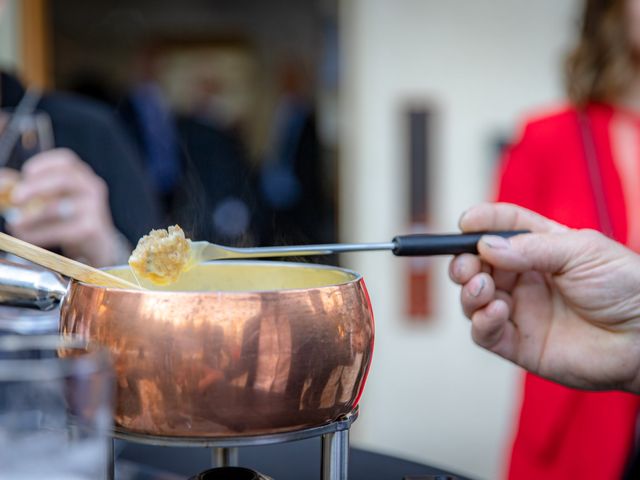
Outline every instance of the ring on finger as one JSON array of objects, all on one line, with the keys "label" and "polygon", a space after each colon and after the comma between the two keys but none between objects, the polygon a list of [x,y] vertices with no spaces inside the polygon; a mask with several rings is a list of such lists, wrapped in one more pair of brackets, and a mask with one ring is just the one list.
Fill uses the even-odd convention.
[{"label": "ring on finger", "polygon": [[71,199],[66,198],[59,201],[57,205],[57,213],[58,217],[62,220],[68,220],[74,216],[75,212],[75,207]]}]

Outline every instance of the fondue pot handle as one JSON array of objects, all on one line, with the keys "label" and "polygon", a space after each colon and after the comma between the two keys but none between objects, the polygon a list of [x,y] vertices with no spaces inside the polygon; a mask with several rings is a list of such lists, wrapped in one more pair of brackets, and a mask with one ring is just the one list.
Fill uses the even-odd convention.
[{"label": "fondue pot handle", "polygon": [[56,273],[33,266],[11,262],[0,258],[0,304],[21,307],[29,307],[44,310],[53,309],[66,293],[67,283]]},{"label": "fondue pot handle", "polygon": [[483,235],[489,234],[506,238],[521,234],[530,233],[528,230],[516,230],[514,231],[501,231],[481,232],[462,234],[421,234],[397,236],[392,240],[393,246],[393,254],[397,256],[415,256],[438,255],[456,255],[464,253],[478,254],[477,243]]}]

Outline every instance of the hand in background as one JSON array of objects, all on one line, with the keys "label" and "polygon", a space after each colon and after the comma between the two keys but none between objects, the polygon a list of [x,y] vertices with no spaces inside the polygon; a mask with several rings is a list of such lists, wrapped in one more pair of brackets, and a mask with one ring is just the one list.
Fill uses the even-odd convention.
[{"label": "hand in background", "polygon": [[[122,250],[120,237],[113,223],[108,201],[108,190],[104,181],[72,151],[67,149],[54,149],[37,154],[28,160],[24,165],[21,172],[21,179],[12,191],[11,200],[18,213],[7,218],[7,229],[9,233],[28,242],[47,248],[61,248],[64,255],[99,267],[121,262]],[[2,175],[9,175],[5,170]]]},{"label": "hand in background", "polygon": [[523,208],[507,204],[483,204],[466,211],[459,221],[463,232],[526,229],[534,232],[506,239],[485,235],[478,244],[479,256],[465,254],[457,257],[450,263],[450,275],[453,281],[462,285],[461,300],[464,312],[472,321],[472,335],[476,343],[538,375],[573,387],[591,389],[621,389],[640,393],[640,257],[621,245],[594,231],[569,229]]}]

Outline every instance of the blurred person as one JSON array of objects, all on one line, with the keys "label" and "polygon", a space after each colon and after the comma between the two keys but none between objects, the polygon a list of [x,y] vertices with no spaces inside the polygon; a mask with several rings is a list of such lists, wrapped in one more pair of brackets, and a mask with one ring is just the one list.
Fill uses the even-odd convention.
[{"label": "blurred person", "polygon": [[[8,167],[0,169],[0,183],[17,182],[10,192],[11,214],[5,217],[7,232],[28,242],[50,249],[59,249],[62,254],[95,266],[103,266],[126,263],[131,248],[142,235],[158,225],[160,220],[157,203],[137,160],[135,152],[123,131],[111,113],[100,105],[69,94],[51,93],[39,97],[34,103],[34,111],[46,114],[50,120],[55,148],[28,157],[12,155]],[[0,107],[9,113],[24,104],[26,91],[16,78],[4,72],[0,72]],[[0,143],[7,133],[6,129],[0,132]]]},{"label": "blurred person", "polygon": [[136,62],[138,75],[124,101],[118,105],[118,111],[139,150],[140,156],[143,160],[143,167],[151,178],[162,199],[164,215],[168,222],[181,224],[190,237],[219,243],[240,244],[256,243],[259,237],[258,214],[259,208],[255,201],[253,179],[242,143],[234,133],[195,115],[178,114],[174,112],[158,82],[158,48],[150,46],[142,49]]},{"label": "blurred person", "polygon": [[135,117],[136,137],[140,145],[142,155],[145,161],[145,168],[154,186],[166,202],[170,202],[172,193],[180,179],[181,162],[176,121],[170,106],[160,86],[156,80],[157,74],[157,55],[155,49],[150,47],[141,50],[134,63],[136,68],[139,72],[139,78],[133,85],[127,96],[128,105],[131,116]]},{"label": "blurred person", "polygon": [[[568,387],[595,390],[621,390],[640,395],[640,255],[594,230],[575,230],[554,222],[531,211],[509,204],[483,204],[467,210],[460,219],[460,229],[465,232],[526,229],[534,232],[506,239],[489,235],[483,236],[478,244],[479,255],[463,254],[453,259],[450,264],[449,273],[452,280],[461,285],[461,302],[465,315],[472,320],[472,337],[477,344],[505,358],[548,381],[560,382]],[[564,478],[620,478],[620,474],[604,477],[582,471]],[[640,479],[640,463],[637,458],[626,478]],[[607,410],[607,415],[615,419],[617,412]]]},{"label": "blurred person", "polygon": [[262,208],[258,203],[253,172],[250,168],[245,147],[240,138],[234,133],[214,126],[199,119],[188,116],[179,116],[177,120],[178,135],[183,154],[182,178],[175,191],[171,213],[172,217],[185,224],[201,238],[214,242],[237,245],[254,245],[261,242],[262,234],[260,225]]},{"label": "blurred person", "polygon": [[267,153],[260,174],[260,193],[267,207],[272,211],[275,237],[274,242],[278,242],[280,235],[285,234],[289,243],[309,242],[314,243],[328,242],[334,240],[327,235],[327,229],[329,206],[322,187],[323,178],[322,171],[320,145],[317,132],[315,106],[310,94],[310,82],[303,62],[290,61],[283,64],[279,73],[279,92],[273,116],[272,127]]},{"label": "blurred person", "polygon": [[[567,59],[566,85],[570,105],[534,117],[525,124],[519,139],[505,154],[500,173],[498,200],[518,204],[574,228],[594,228],[637,251],[640,250],[640,39],[640,0],[586,0],[578,44]],[[634,448],[640,398],[624,393],[600,393],[579,391],[563,387],[529,373],[525,379],[518,425],[513,442],[507,476],[514,479],[619,478]]]}]

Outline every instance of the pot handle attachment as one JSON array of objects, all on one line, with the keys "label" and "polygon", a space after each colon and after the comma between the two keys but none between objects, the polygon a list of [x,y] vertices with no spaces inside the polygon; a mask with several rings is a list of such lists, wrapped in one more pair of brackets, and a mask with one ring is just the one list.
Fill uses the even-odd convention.
[{"label": "pot handle attachment", "polygon": [[478,254],[477,244],[481,237],[487,234],[499,236],[506,238],[521,234],[532,233],[527,230],[515,230],[513,231],[501,231],[481,232],[461,234],[421,234],[397,236],[391,241],[394,245],[393,254],[397,256],[415,256],[438,255],[458,255],[464,253]]},{"label": "pot handle attachment", "polygon": [[36,308],[42,310],[49,310],[54,308],[64,296],[67,290],[67,283],[59,274],[30,265],[16,263],[0,258],[0,304],[12,306]]}]

